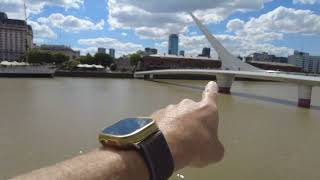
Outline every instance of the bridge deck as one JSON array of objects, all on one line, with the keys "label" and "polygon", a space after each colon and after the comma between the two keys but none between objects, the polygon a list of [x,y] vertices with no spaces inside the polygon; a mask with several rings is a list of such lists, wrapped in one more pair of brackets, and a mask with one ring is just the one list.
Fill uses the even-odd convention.
[{"label": "bridge deck", "polygon": [[234,75],[235,77],[239,77],[251,79],[271,80],[273,81],[286,82],[300,84],[312,86],[320,86],[320,77],[308,76],[298,75],[279,73],[275,73],[255,71],[239,71],[217,70],[197,70],[193,69],[187,70],[180,70],[177,69],[173,70],[163,70],[147,71],[137,72],[134,74],[139,75],[151,75],[149,74],[158,75],[172,75],[176,74],[193,75],[211,75],[213,76],[221,74],[228,75]]}]

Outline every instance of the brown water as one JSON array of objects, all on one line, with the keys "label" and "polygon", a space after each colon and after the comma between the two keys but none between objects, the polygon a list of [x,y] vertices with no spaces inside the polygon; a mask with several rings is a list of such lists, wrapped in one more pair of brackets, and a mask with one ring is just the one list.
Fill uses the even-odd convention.
[{"label": "brown water", "polygon": [[[85,152],[98,146],[97,139],[97,134],[102,127],[107,126],[124,117],[148,115],[154,111],[169,104],[178,103],[182,98],[200,99],[201,91],[206,82],[202,81],[164,81],[160,83],[138,80],[87,79],[57,78],[55,79],[0,79],[0,179],[5,179],[44,166],[52,164],[79,154],[80,150]],[[235,82],[233,89],[234,95],[220,95],[218,102],[220,110],[221,125],[220,135],[226,147],[226,154],[223,162],[203,169],[186,169],[180,172],[187,179],[207,180],[211,179],[228,180],[233,179],[242,180],[299,180],[303,179],[314,180],[320,179],[320,89],[315,87],[313,95],[313,104],[314,108],[310,110],[295,107],[297,90],[295,85],[277,83]],[[176,172],[171,179],[179,179]]]}]

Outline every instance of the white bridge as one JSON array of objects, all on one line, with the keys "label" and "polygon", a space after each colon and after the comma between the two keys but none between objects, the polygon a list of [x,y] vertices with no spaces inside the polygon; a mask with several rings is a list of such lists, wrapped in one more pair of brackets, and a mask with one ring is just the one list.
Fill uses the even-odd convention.
[{"label": "white bridge", "polygon": [[231,54],[208,30],[192,13],[190,13],[192,17],[200,29],[204,34],[212,46],[216,51],[220,58],[222,62],[222,70],[195,70],[185,69],[181,70],[177,69],[173,70],[162,70],[148,71],[136,72],[135,75],[136,78],[147,78],[154,79],[155,75],[203,75],[216,77],[216,80],[219,87],[219,92],[229,94],[235,77],[245,78],[249,79],[268,80],[282,82],[292,83],[297,84],[298,88],[298,106],[301,107],[310,108],[311,103],[312,91],[313,86],[320,86],[320,78],[318,77],[287,74],[279,72],[272,72],[261,70],[248,64],[241,61]]}]

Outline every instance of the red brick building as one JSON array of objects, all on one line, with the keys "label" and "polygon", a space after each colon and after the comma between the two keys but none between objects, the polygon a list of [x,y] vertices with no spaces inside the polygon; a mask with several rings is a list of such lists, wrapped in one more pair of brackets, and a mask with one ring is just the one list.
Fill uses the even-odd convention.
[{"label": "red brick building", "polygon": [[250,64],[261,69],[266,70],[282,71],[285,72],[303,72],[303,69],[299,67],[297,67],[293,65],[285,63],[280,63],[268,62],[252,61],[248,63]]},{"label": "red brick building", "polygon": [[171,69],[220,69],[222,64],[221,65],[221,61],[207,58],[203,57],[195,57],[175,56],[165,56],[153,55],[151,56],[146,56],[142,58],[141,66],[140,66],[139,70],[145,71],[146,70],[152,70]]}]

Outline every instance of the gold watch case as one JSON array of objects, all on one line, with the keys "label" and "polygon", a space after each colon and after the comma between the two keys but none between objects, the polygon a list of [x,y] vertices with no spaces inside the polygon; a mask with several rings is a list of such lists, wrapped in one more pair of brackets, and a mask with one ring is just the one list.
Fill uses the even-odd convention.
[{"label": "gold watch case", "polygon": [[[101,132],[99,135],[99,139],[100,143],[104,146],[112,146],[116,147],[125,148],[133,147],[138,144],[142,141],[149,137],[151,135],[159,131],[159,129],[157,125],[153,119],[152,122],[141,128],[137,130],[130,134],[124,135],[116,135],[106,134]],[[137,119],[151,119],[153,118],[147,117],[140,117]]]}]

